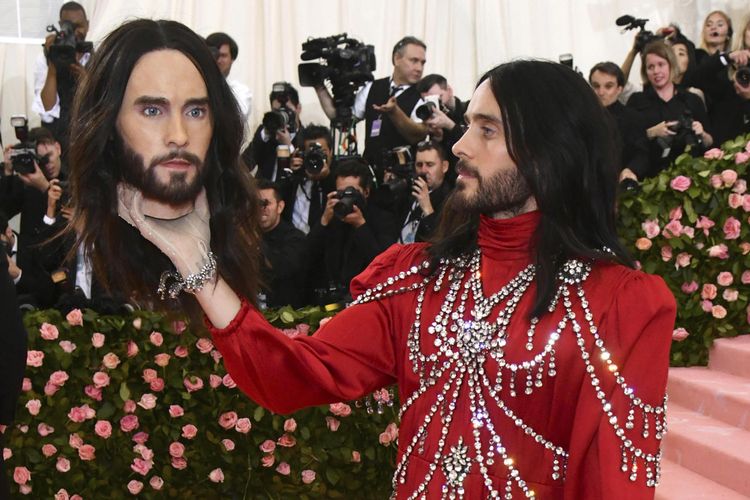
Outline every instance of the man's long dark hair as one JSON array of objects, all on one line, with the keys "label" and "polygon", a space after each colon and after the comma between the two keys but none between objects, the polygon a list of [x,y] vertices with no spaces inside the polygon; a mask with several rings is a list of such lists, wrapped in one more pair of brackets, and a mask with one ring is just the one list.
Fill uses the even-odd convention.
[{"label": "man's long dark hair", "polygon": [[[556,275],[566,260],[572,258],[599,259],[618,262],[633,267],[633,262],[618,240],[615,227],[615,209],[617,188],[619,151],[615,138],[616,132],[596,96],[583,78],[563,65],[544,61],[520,60],[498,66],[483,75],[478,85],[489,79],[493,94],[500,106],[508,152],[529,186],[541,213],[541,220],[535,234],[537,274],[537,295],[531,314],[541,316],[551,301],[556,288]],[[454,194],[446,203],[438,230],[428,251],[434,271],[440,259],[455,257],[477,249],[479,213],[468,215],[458,210]]]},{"label": "man's long dark hair", "polygon": [[[161,273],[173,267],[168,259],[152,244],[118,217],[116,185],[123,179],[122,162],[118,157],[116,121],[131,72],[141,56],[153,51],[167,49],[177,50],[191,60],[203,78],[207,89],[213,133],[203,168],[207,170],[204,183],[210,211],[211,249],[217,257],[219,273],[237,293],[254,303],[259,273],[259,236],[257,225],[258,203],[249,174],[238,165],[239,151],[243,136],[243,126],[237,104],[204,40],[184,25],[173,21],[140,19],[123,24],[108,35],[87,66],[87,73],[76,94],[71,131],[72,142],[69,156],[75,215],[69,227],[78,233],[78,241],[92,259],[95,274],[110,290],[114,288],[149,304],[157,302],[155,290]],[[197,302],[183,293],[182,304],[192,313],[197,313]],[[166,305],[170,308],[179,305],[173,302]]]}]

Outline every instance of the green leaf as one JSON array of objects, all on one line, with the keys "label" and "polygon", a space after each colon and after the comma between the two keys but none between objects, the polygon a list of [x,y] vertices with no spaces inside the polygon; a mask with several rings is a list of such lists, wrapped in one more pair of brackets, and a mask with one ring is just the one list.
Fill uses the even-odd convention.
[{"label": "green leaf", "polygon": [[265,415],[265,411],[263,407],[259,406],[257,406],[253,414],[253,417],[256,422],[260,422],[264,415]]},{"label": "green leaf", "polygon": [[130,399],[131,395],[131,393],[126,383],[126,382],[123,381],[120,386],[119,393],[120,398],[124,401],[126,401]]}]

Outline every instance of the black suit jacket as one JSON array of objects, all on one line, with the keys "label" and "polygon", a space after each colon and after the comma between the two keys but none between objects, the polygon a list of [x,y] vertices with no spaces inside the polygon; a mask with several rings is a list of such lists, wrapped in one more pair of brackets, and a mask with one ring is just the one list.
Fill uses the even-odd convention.
[{"label": "black suit jacket", "polygon": [[0,316],[3,322],[3,326],[0,330],[0,424],[7,425],[11,423],[14,417],[17,400],[20,394],[22,381],[26,362],[27,334],[22,321],[22,316],[16,296],[15,288],[8,272],[8,262],[4,255],[0,262]]}]

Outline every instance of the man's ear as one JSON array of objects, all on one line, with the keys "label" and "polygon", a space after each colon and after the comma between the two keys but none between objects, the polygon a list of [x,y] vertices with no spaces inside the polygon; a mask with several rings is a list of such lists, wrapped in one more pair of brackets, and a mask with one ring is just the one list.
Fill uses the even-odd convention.
[{"label": "man's ear", "polygon": [[285,201],[283,200],[281,200],[277,202],[278,208],[278,212],[281,213],[282,213],[285,207]]},{"label": "man's ear", "polygon": [[441,169],[443,174],[447,173],[448,170],[450,165],[448,161],[447,160],[443,160],[441,163]]}]

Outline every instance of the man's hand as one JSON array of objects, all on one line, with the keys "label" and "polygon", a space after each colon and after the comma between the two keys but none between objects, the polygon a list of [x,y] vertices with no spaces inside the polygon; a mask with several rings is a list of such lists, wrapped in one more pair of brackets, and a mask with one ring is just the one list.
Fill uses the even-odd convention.
[{"label": "man's hand", "polygon": [[3,154],[3,163],[4,175],[7,176],[12,175],[13,173],[11,154],[12,147],[13,146],[9,145],[4,147]]},{"label": "man's hand", "polygon": [[412,195],[417,201],[422,211],[425,216],[432,214],[434,210],[430,200],[429,189],[426,181],[422,177],[417,177],[412,186]]},{"label": "man's hand", "polygon": [[321,225],[325,227],[330,223],[334,216],[333,208],[335,204],[339,202],[339,198],[336,197],[336,192],[335,191],[328,193],[325,208],[321,217]]},{"label": "man's hand", "polygon": [[365,219],[359,207],[355,205],[352,207],[353,211],[342,219],[343,222],[352,226],[356,228],[360,227],[366,223]]},{"label": "man's hand", "polygon": [[6,255],[8,262],[8,272],[11,279],[15,281],[21,274],[21,270],[16,263],[11,257]]},{"label": "man's hand", "polygon": [[435,127],[447,130],[452,130],[456,125],[454,121],[449,117],[437,106],[433,111],[433,115],[424,122],[429,126],[431,130]]},{"label": "man's hand", "polygon": [[386,103],[379,105],[373,104],[373,109],[381,113],[388,114],[394,111],[397,105],[395,97],[390,97]]},{"label": "man's hand", "polygon": [[77,81],[79,80],[85,75],[86,71],[84,67],[79,63],[78,62],[76,63],[70,64],[69,67],[70,72],[74,77]]},{"label": "man's hand", "polygon": [[41,193],[46,193],[50,185],[49,181],[47,179],[35,160],[34,165],[34,172],[27,174],[19,174],[19,177],[25,185],[38,189]]},{"label": "man's hand", "polygon": [[282,128],[284,129],[279,129],[276,133],[275,138],[279,144],[283,144],[291,146],[292,142],[291,135],[287,127]]},{"label": "man's hand", "polygon": [[677,134],[669,128],[679,123],[676,121],[671,121],[669,122],[663,121],[647,129],[647,135],[649,139],[660,137],[664,137],[671,136]]},{"label": "man's hand", "polygon": [[59,185],[59,179],[52,179],[49,184],[49,188],[47,192],[47,208],[46,213],[47,217],[54,219],[57,215],[57,211],[59,200],[61,199],[63,192],[62,188]]},{"label": "man's hand", "polygon": [[637,176],[636,175],[631,169],[627,168],[623,168],[620,174],[619,178],[619,182],[622,182],[623,180],[630,179],[637,182],[638,180]]},{"label": "man's hand", "polygon": [[291,158],[290,167],[293,171],[296,171],[300,169],[303,165],[304,161],[302,156],[298,154],[293,154]]},{"label": "man's hand", "polygon": [[693,131],[697,136],[701,136],[702,137],[704,133],[704,129],[702,125],[699,121],[694,120],[691,125],[691,127]]},{"label": "man's hand", "polygon": [[738,50],[731,52],[728,56],[731,61],[737,66],[746,66],[750,61],[750,50],[742,49],[743,50]]}]

